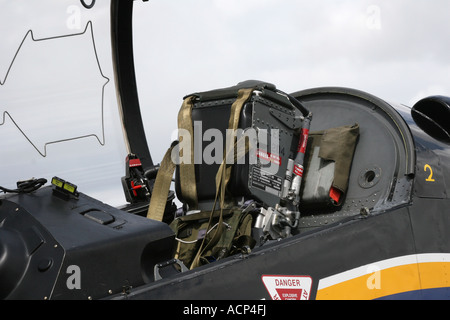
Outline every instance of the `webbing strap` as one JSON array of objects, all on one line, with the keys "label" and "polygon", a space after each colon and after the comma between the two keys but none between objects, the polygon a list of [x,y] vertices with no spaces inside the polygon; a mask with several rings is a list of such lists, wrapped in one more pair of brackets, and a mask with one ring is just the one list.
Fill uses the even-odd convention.
[{"label": "webbing strap", "polygon": [[172,178],[176,166],[171,157],[173,148],[174,149],[177,144],[173,144],[167,151],[160,165],[156,179],[154,185],[152,192],[149,208],[147,214],[147,218],[159,221],[162,221]]},{"label": "webbing strap", "polygon": [[[186,130],[189,133],[191,142],[190,151],[190,158],[187,162],[183,161],[179,164],[179,177],[182,190],[183,198],[189,206],[190,210],[197,208],[198,204],[196,183],[194,161],[194,148],[193,143],[194,137],[191,112],[192,112],[194,96],[185,98],[178,115],[178,128]],[[181,144],[183,136],[179,134],[179,140]],[[180,156],[182,159],[184,150],[180,150]]]},{"label": "webbing strap", "polygon": [[238,92],[237,98],[231,107],[231,111],[230,115],[228,128],[231,129],[235,130],[237,129],[241,111],[245,103],[250,97],[251,96],[254,89],[252,88],[248,88],[250,89],[240,89]]},{"label": "webbing strap", "polygon": [[[254,89],[252,88],[247,89],[240,89],[238,92],[237,98],[231,107],[228,128],[232,130],[227,131],[230,134],[227,138],[227,144],[226,149],[224,153],[224,159],[220,167],[216,176],[216,193],[220,182],[217,180],[221,178],[221,170],[225,170],[225,173],[223,182],[226,187],[230,179],[232,166],[230,165],[226,166],[226,159],[230,159],[229,157],[233,151],[234,159],[232,164],[236,163],[237,159],[243,156],[248,150],[243,153],[242,155],[242,150],[235,151],[241,144],[234,140],[236,137],[235,133],[238,127],[241,112],[244,105],[248,100],[251,96]],[[224,192],[221,196],[221,208],[223,208],[224,206],[225,189]],[[248,147],[244,139],[244,144]],[[241,152],[240,154],[237,153]]]},{"label": "webbing strap", "polygon": [[[195,96],[191,96],[184,99],[178,114],[178,127],[187,131],[190,136],[191,143],[190,150],[190,159],[179,162],[179,173],[180,183],[183,187],[183,197],[192,209],[197,207],[197,192],[195,180],[194,154],[193,151],[193,130],[191,113]],[[149,208],[146,217],[158,221],[162,221],[172,178],[176,166],[172,159],[172,152],[175,146],[173,144],[168,150],[162,160],[155,182],[152,192]],[[180,159],[184,159],[183,154],[184,150],[181,148],[178,155]],[[179,142],[183,140],[183,135],[179,135]]]}]

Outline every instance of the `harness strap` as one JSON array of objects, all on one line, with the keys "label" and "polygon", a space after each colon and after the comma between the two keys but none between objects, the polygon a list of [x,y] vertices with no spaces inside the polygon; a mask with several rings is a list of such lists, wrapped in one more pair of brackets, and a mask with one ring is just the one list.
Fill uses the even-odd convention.
[{"label": "harness strap", "polygon": [[173,149],[178,145],[175,142],[166,152],[164,156],[157,174],[152,193],[149,208],[147,214],[147,218],[159,221],[162,221],[172,178],[176,166],[171,157]]},{"label": "harness strap", "polygon": [[[194,161],[194,150],[193,139],[194,137],[192,119],[191,114],[194,103],[195,96],[189,96],[183,100],[183,103],[178,115],[178,128],[186,130],[189,134],[190,142],[190,157],[186,164],[183,160],[179,165],[179,176],[183,197],[189,206],[190,210],[197,208],[198,204],[196,183]],[[184,150],[180,149],[180,157],[183,157]],[[180,134],[179,138],[180,144],[183,138]]]}]

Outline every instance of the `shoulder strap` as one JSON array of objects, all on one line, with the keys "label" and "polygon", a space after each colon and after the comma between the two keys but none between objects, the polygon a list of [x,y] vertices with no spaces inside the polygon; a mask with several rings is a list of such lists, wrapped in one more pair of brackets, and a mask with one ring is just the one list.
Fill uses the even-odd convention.
[{"label": "shoulder strap", "polygon": [[[192,112],[194,96],[189,96],[183,100],[183,103],[179,112],[178,117],[178,128],[186,130],[190,136],[190,160],[186,164],[183,160],[179,165],[179,174],[180,184],[182,189],[183,197],[189,206],[190,209],[196,209],[198,205],[196,182],[195,178],[194,155],[194,151],[193,140],[194,136],[193,129],[191,112]],[[179,136],[179,141],[183,140],[183,136]],[[183,153],[183,150],[179,151]]]},{"label": "shoulder strap", "polygon": [[157,174],[152,193],[149,208],[147,214],[147,218],[159,221],[162,221],[164,213],[171,182],[175,168],[175,164],[172,160],[172,152],[178,143],[174,143],[166,152],[164,156]]}]

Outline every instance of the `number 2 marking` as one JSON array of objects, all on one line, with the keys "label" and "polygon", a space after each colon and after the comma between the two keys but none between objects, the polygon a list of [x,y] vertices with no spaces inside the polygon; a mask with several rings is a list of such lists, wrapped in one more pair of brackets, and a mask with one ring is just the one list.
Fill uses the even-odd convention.
[{"label": "number 2 marking", "polygon": [[430,173],[428,177],[425,181],[434,182],[435,182],[435,179],[433,179],[433,172],[431,166],[429,164],[425,164],[424,169],[424,171],[428,171],[426,170],[429,169]]}]

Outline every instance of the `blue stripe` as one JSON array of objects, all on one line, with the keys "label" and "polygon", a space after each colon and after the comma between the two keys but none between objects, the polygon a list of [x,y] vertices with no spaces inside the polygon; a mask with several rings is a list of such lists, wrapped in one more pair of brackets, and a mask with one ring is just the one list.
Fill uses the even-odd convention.
[{"label": "blue stripe", "polygon": [[450,300],[450,287],[445,287],[443,288],[439,288],[425,289],[406,292],[391,295],[379,298],[375,300]]}]

